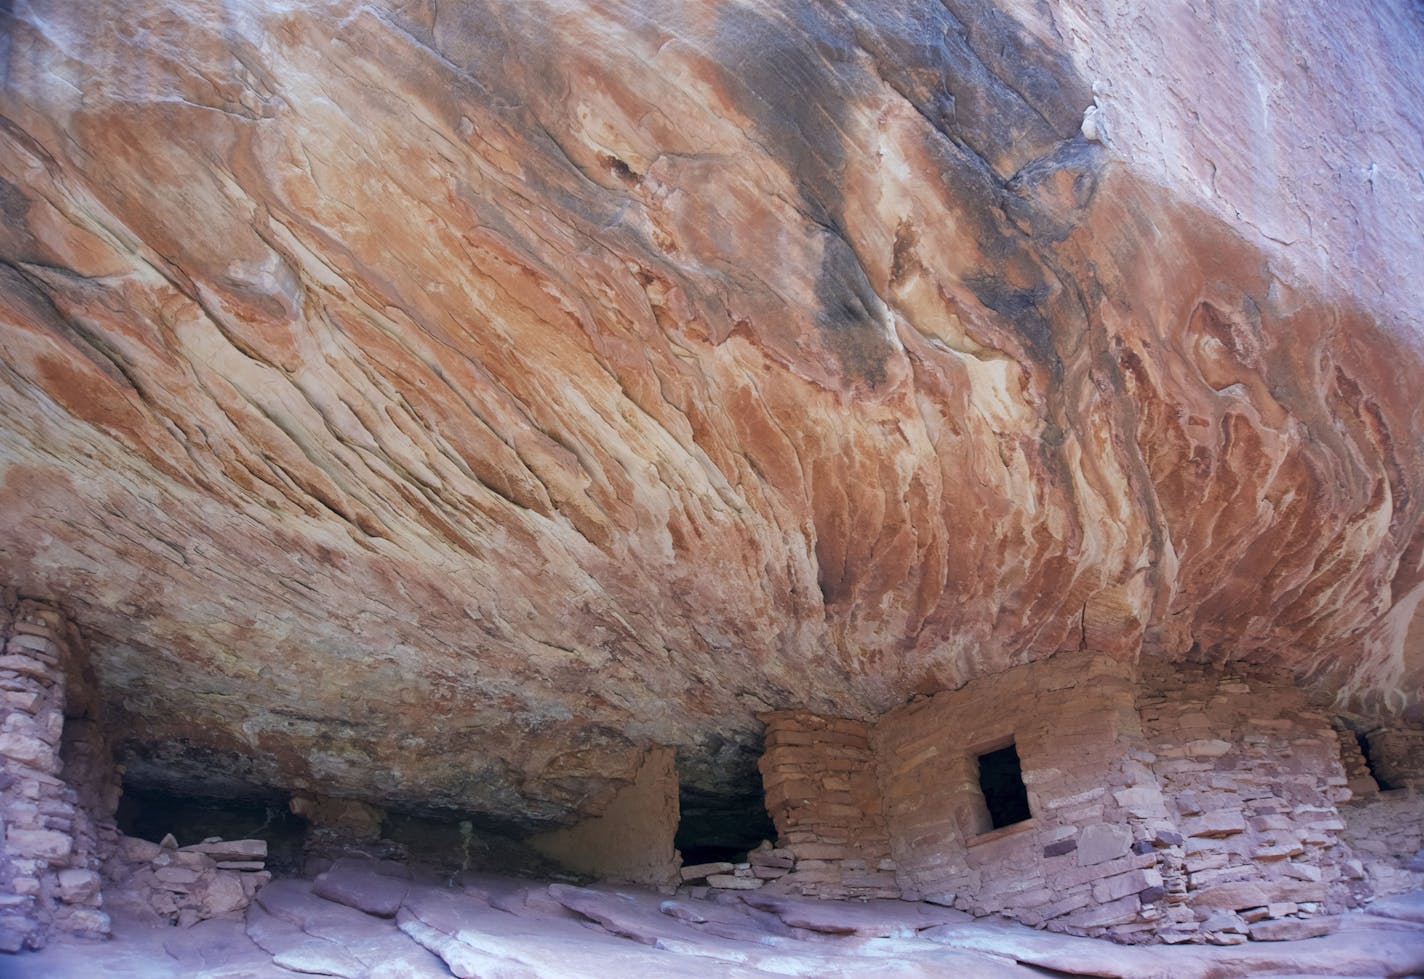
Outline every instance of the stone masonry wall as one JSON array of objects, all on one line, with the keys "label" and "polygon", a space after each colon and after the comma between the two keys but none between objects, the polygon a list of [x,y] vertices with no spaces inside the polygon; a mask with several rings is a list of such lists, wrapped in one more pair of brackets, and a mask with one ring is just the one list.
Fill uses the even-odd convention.
[{"label": "stone masonry wall", "polygon": [[[1126,941],[1141,940],[1162,926],[1166,894],[1157,851],[1175,843],[1156,782],[1139,749],[1131,666],[1104,658],[1073,655],[1011,670],[891,711],[876,724],[874,738],[892,850],[905,896],[945,903],[977,914],[1002,913],[1026,923],[1078,934],[1107,935]],[[1031,812],[1030,820],[993,830],[978,780],[978,755],[1012,741],[1018,749]]]},{"label": "stone masonry wall", "polygon": [[1424,790],[1424,729],[1397,726],[1374,729],[1367,736],[1372,759],[1376,772],[1394,789],[1410,787]]},{"label": "stone masonry wall", "polygon": [[1344,825],[1335,804],[1349,797],[1336,734],[1325,715],[1308,707],[1298,687],[1287,680],[1270,682],[1186,667],[1159,670],[1146,678],[1138,704],[1156,775],[1184,840],[1184,904],[1192,910],[1200,931],[1211,941],[1229,945],[1252,938],[1308,937],[1322,926],[1304,921],[1316,914],[1334,912],[1356,902],[1359,893],[1358,866],[1340,835]]},{"label": "stone masonry wall", "polygon": [[[1350,797],[1338,733],[1291,682],[1215,673],[1196,667],[1161,667],[1142,677],[1136,665],[1083,651],[1024,666],[892,710],[872,726],[789,711],[768,715],[767,753],[761,762],[769,806],[785,844],[799,846],[796,878],[810,858],[818,876],[802,877],[802,893],[844,897],[843,870],[854,846],[856,866],[893,868],[901,896],[947,904],[981,915],[999,913],[1038,927],[1123,941],[1196,941],[1220,944],[1305,937],[1330,930],[1330,914],[1358,903],[1372,892],[1362,864],[1352,853],[1337,804]],[[979,783],[979,756],[1013,743],[1018,751],[1030,818],[995,829]],[[1404,880],[1415,836],[1394,827],[1376,850],[1390,852],[1392,881]],[[1351,817],[1372,840],[1387,835],[1383,820]],[[1390,802],[1399,819],[1417,818],[1413,802]],[[870,864],[885,839],[893,862]],[[873,770],[880,796],[864,776]]]},{"label": "stone masonry wall", "polygon": [[1361,751],[1356,734],[1348,728],[1337,726],[1336,732],[1340,747],[1340,759],[1352,800],[1357,800],[1375,795],[1379,791],[1379,787]]},{"label": "stone masonry wall", "polygon": [[857,720],[821,717],[802,711],[782,711],[760,715],[766,725],[765,750],[759,764],[765,789],[766,807],[777,829],[779,849],[789,850],[796,860],[791,872],[774,881],[774,889],[821,897],[899,897],[866,724]]},{"label": "stone masonry wall", "polygon": [[[100,867],[118,836],[112,821],[118,792],[112,754],[97,722],[92,680],[85,671],[83,649],[73,628],[53,606],[10,594],[0,612],[0,711],[0,832],[4,835],[0,857],[0,949],[40,948],[54,931],[97,937],[109,934],[110,922],[102,906]],[[72,722],[66,724],[66,681],[73,681]]]},{"label": "stone masonry wall", "polygon": [[1369,769],[1354,732],[1342,729],[1339,733],[1341,762],[1349,782],[1352,798],[1338,807],[1345,826],[1342,836],[1352,849],[1358,864],[1350,870],[1362,872],[1376,896],[1388,896],[1424,887],[1424,794],[1417,779],[1412,788],[1408,783],[1410,766],[1424,764],[1424,746],[1419,746],[1417,755],[1409,756],[1398,749],[1408,744],[1406,737],[1380,738],[1378,730],[1370,746],[1372,756],[1384,747],[1387,785],[1391,774],[1400,780],[1403,787],[1382,791]]},{"label": "stone masonry wall", "polygon": [[1397,894],[1424,887],[1424,793],[1407,788],[1383,792],[1341,805],[1340,810],[1345,826],[1342,836],[1351,848],[1374,894],[1380,897]]}]

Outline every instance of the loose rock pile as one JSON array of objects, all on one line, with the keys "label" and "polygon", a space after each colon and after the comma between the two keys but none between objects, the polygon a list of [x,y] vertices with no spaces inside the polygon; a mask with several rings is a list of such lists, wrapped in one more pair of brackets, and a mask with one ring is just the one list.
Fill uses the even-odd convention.
[{"label": "loose rock pile", "polygon": [[111,885],[105,889],[111,904],[121,904],[141,914],[152,914],[169,923],[187,927],[212,917],[246,909],[262,886],[271,880],[271,873],[265,870],[267,842],[254,839],[227,841],[212,836],[197,844],[181,847],[170,833],[160,844],[125,836],[104,868]]},{"label": "loose rock pile", "polygon": [[698,893],[709,888],[725,890],[753,890],[789,874],[795,869],[796,861],[792,849],[773,847],[772,842],[764,840],[757,848],[749,852],[744,862],[714,862],[685,866],[681,870],[681,879],[685,883],[694,885],[693,892]]}]

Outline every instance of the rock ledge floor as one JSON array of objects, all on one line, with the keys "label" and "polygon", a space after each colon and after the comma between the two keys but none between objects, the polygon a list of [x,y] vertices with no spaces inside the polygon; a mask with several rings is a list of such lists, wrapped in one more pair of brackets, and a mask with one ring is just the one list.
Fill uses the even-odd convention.
[{"label": "rock ledge floor", "polygon": [[56,979],[287,979],[298,974],[365,979],[574,979],[578,977],[870,977],[1079,975],[1112,977],[1405,976],[1424,974],[1424,890],[1389,899],[1339,919],[1335,931],[1324,937],[1221,948],[1194,946],[1127,947],[1033,930],[1004,920],[981,919],[937,906],[894,901],[828,902],[724,894],[707,899],[670,898],[648,890],[603,885],[589,887],[469,874],[445,881],[394,865],[345,863],[316,881],[280,878],[263,889],[248,911],[182,928],[120,916],[110,943],[59,942],[40,952],[0,958],[0,976],[41,976]]}]

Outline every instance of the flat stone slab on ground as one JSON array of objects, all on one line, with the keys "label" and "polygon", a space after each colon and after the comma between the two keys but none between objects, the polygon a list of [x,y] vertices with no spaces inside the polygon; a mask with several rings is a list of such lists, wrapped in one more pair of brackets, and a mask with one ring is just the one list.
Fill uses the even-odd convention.
[{"label": "flat stone slab on ground", "polygon": [[728,874],[715,874],[706,878],[708,885],[715,888],[727,890],[753,890],[761,888],[764,884],[764,880],[753,877],[741,877]]},{"label": "flat stone slab on ground", "polygon": [[368,971],[365,965],[339,947],[317,939],[286,948],[273,955],[273,964],[293,972],[336,977],[340,979],[364,979]]},{"label": "flat stone slab on ground", "polygon": [[727,862],[712,862],[681,867],[680,876],[683,881],[690,881],[705,878],[712,875],[731,874],[734,869],[734,864]]},{"label": "flat stone slab on ground", "polygon": [[1414,922],[1424,926],[1424,889],[1375,901],[1364,909],[1366,914],[1404,921]]},{"label": "flat stone slab on ground", "polygon": [[310,935],[297,925],[271,914],[256,903],[248,908],[246,919],[246,933],[253,942],[272,956],[273,963],[288,970],[310,974],[336,976],[345,979],[361,979],[367,971],[365,964],[354,957],[340,944]]},{"label": "flat stone slab on ground", "polygon": [[656,904],[640,901],[631,892],[599,890],[563,884],[550,884],[547,893],[566,907],[596,922],[612,934],[646,945],[655,946],[664,938],[695,939],[697,934],[683,921],[662,913]]},{"label": "flat stone slab on ground", "polygon": [[347,924],[354,925],[367,923],[367,916],[353,908],[327,900],[314,893],[312,882],[299,879],[280,879],[273,881],[257,893],[256,902],[267,912],[293,924],[310,933]]},{"label": "flat stone slab on ground", "polygon": [[114,919],[116,938],[110,942],[55,941],[42,952],[0,957],[0,977],[31,979],[190,979],[292,979],[292,973],[275,966],[265,952],[246,938],[242,922],[235,917],[214,919],[183,929],[116,912]]},{"label": "flat stone slab on ground", "polygon": [[872,937],[913,937],[918,931],[940,925],[973,921],[972,917],[965,912],[926,903],[887,900],[859,901],[826,901],[779,895],[747,894],[740,899],[749,906],[774,914],[789,926],[826,934]]},{"label": "flat stone slab on ground", "polygon": [[[235,916],[184,929],[152,925],[120,915],[114,941],[102,945],[61,942],[42,952],[0,957],[13,975],[60,979],[292,979],[295,972],[376,979],[447,979],[454,974],[506,979],[597,979],[654,976],[664,979],[750,979],[775,975],[821,979],[917,979],[942,976],[1007,979],[1053,973],[1171,979],[1277,976],[1400,976],[1424,973],[1424,929],[1415,917],[1424,912],[1424,894],[1378,902],[1379,912],[1343,915],[1337,933],[1304,941],[1250,942],[1236,947],[1126,946],[1039,931],[999,919],[972,919],[958,911],[906,902],[816,902],[783,897],[775,914],[728,893],[702,899],[676,898],[637,888],[551,886],[538,901],[528,882],[488,880],[467,889],[412,884],[397,922],[322,899],[304,880],[277,880],[262,891],[244,926]],[[511,913],[486,903],[491,892],[517,910]],[[865,931],[897,931],[907,937],[866,937]],[[860,931],[810,931],[805,925]]]},{"label": "flat stone slab on ground", "polygon": [[[332,948],[360,964],[365,979],[448,979],[447,970],[438,958],[397,929],[393,920],[375,917],[345,905],[331,902],[315,894],[307,880],[278,880],[259,892],[256,904],[248,912],[247,928],[249,936],[262,947],[289,952],[304,946],[300,962],[347,968],[347,958],[322,959],[318,954],[322,946],[308,943],[325,942]],[[297,958],[284,958],[284,963],[296,962]],[[471,904],[477,904],[476,898],[467,898]],[[325,973],[339,975],[336,970]]]},{"label": "flat stone slab on ground", "polygon": [[412,940],[440,959],[456,979],[486,979],[495,975],[501,979],[540,979],[536,970],[517,961],[483,952],[438,929],[427,924],[408,911],[402,909],[397,918],[399,929]]},{"label": "flat stone slab on ground", "polygon": [[468,929],[477,931],[497,926],[501,920],[508,920],[508,913],[492,908],[484,899],[483,894],[472,894],[463,889],[445,889],[423,886],[411,887],[403,907],[426,924],[449,935],[457,935],[461,930]]},{"label": "flat stone slab on ground", "polygon": [[246,861],[265,860],[268,855],[268,846],[266,840],[254,839],[248,839],[194,844],[180,848],[180,852],[193,852],[202,853],[218,861]]},{"label": "flat stone slab on ground", "polygon": [[1267,941],[1272,942],[1301,940],[1319,937],[1332,933],[1338,926],[1338,920],[1330,917],[1315,917],[1306,919],[1288,918],[1262,921],[1251,925],[1249,929],[1250,938],[1255,941]]},{"label": "flat stone slab on ground", "polygon": [[1252,942],[1230,947],[1191,945],[1120,946],[1105,940],[1075,937],[1039,931],[1012,922],[984,919],[965,924],[940,926],[922,933],[923,937],[958,948],[1007,956],[1023,963],[1070,974],[1108,977],[1112,979],[1185,979],[1198,976],[1216,979],[1245,979],[1257,976],[1405,976],[1424,972],[1424,930],[1405,924],[1393,928],[1380,918],[1360,915],[1345,918],[1336,934],[1302,941]]},{"label": "flat stone slab on ground", "polygon": [[405,898],[410,886],[408,881],[383,874],[374,862],[340,859],[328,870],[316,877],[311,890],[318,896],[359,910],[372,915],[388,918],[395,916]]}]

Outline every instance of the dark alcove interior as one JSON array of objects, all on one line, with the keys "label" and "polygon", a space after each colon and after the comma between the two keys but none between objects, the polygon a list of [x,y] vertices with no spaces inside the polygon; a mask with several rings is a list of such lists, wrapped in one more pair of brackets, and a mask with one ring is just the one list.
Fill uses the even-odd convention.
[{"label": "dark alcove interior", "polygon": [[684,865],[723,861],[743,861],[747,853],[765,840],[776,840],[776,831],[766,811],[759,781],[754,791],[743,795],[714,794],[683,786],[679,792],[681,816],[674,844],[681,851]]},{"label": "dark alcove interior", "polygon": [[124,834],[158,843],[171,832],[181,845],[191,845],[211,837],[220,837],[225,840],[262,839],[268,843],[267,868],[277,873],[296,874],[301,872],[303,860],[303,841],[308,822],[290,812],[284,800],[277,798],[198,798],[167,793],[156,789],[125,786],[116,814],[117,825]]}]

